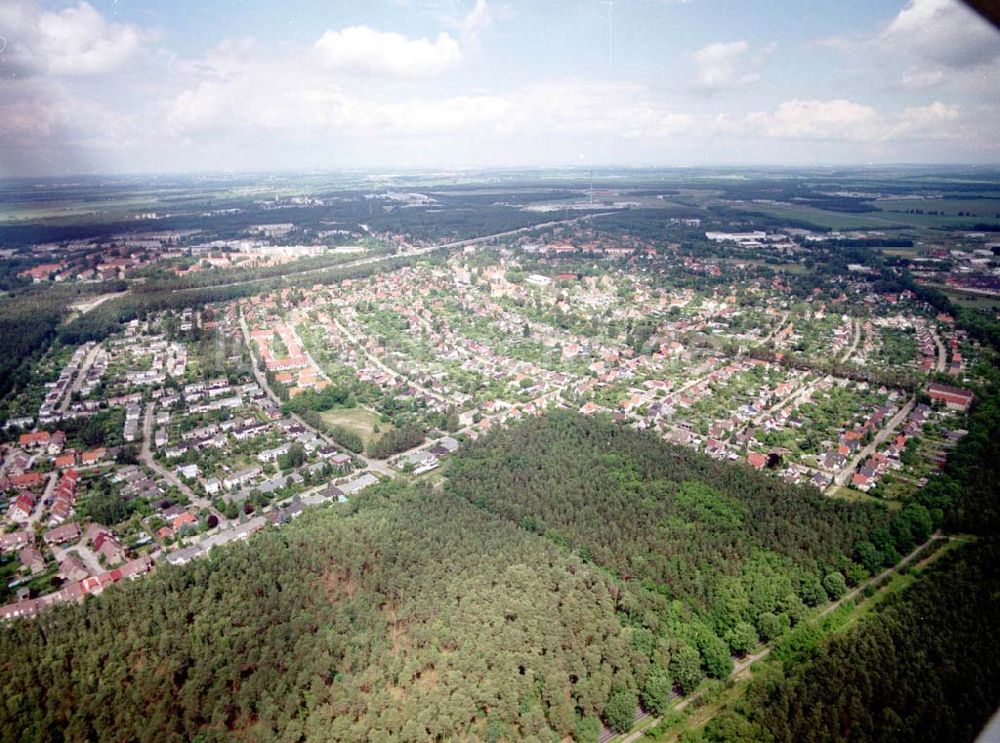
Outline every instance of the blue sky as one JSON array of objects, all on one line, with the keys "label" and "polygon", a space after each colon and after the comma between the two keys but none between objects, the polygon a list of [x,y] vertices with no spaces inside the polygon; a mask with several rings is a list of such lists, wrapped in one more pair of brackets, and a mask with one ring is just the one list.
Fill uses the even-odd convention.
[{"label": "blue sky", "polygon": [[800,164],[932,162],[1000,163],[1000,136],[997,132],[1000,35],[956,0],[839,1],[663,0],[574,0],[352,0],[341,2],[90,0],[3,0],[0,9],[0,175],[231,170],[590,165]]}]

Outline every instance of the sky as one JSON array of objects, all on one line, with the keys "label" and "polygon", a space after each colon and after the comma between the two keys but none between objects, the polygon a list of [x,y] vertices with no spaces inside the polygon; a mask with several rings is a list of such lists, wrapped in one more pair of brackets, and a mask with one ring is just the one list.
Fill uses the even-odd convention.
[{"label": "sky", "polygon": [[1000,164],[1000,32],[955,0],[393,0],[0,0],[0,177],[106,173],[176,173],[213,171],[380,170],[579,166],[813,165],[883,163]]}]

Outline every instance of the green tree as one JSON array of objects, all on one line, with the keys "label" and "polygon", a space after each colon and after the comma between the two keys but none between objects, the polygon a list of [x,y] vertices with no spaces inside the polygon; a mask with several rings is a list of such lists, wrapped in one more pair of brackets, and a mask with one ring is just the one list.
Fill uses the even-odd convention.
[{"label": "green tree", "polygon": [[905,520],[916,543],[923,543],[931,536],[933,529],[932,519],[929,511],[925,506],[915,503],[909,503],[901,510],[899,518]]},{"label": "green tree", "polygon": [[613,687],[604,709],[604,718],[609,727],[621,733],[628,732],[634,723],[638,701],[636,693],[622,683]]},{"label": "green tree", "polygon": [[444,425],[445,430],[449,432],[454,432],[459,430],[461,426],[459,415],[454,405],[449,407],[445,416]]},{"label": "green tree", "polygon": [[576,743],[598,743],[601,731],[601,724],[599,718],[592,716],[578,716],[576,722],[573,733],[573,738]]},{"label": "green tree", "polygon": [[87,511],[91,519],[99,523],[109,526],[117,524],[126,519],[130,513],[129,505],[120,494],[110,491],[101,491],[91,495],[86,504]]},{"label": "green tree", "polygon": [[847,589],[846,580],[841,572],[831,572],[824,577],[823,582],[823,586],[832,601],[838,599],[845,594]]},{"label": "green tree", "polygon": [[737,654],[746,654],[752,651],[756,647],[758,640],[758,634],[756,629],[750,624],[746,622],[740,622],[727,633],[726,641],[731,651]]},{"label": "green tree", "polygon": [[779,636],[784,629],[778,616],[769,611],[761,614],[757,620],[757,627],[760,635],[765,641],[769,641]]},{"label": "green tree", "polygon": [[769,738],[761,728],[734,712],[724,710],[718,715],[714,717],[706,724],[703,734],[703,740],[707,743],[758,743]]},{"label": "green tree", "polygon": [[336,443],[354,453],[361,453],[364,449],[364,444],[360,435],[353,431],[342,426],[335,426],[330,428],[328,432],[331,437]]},{"label": "green tree", "polygon": [[709,676],[720,679],[724,679],[732,672],[733,664],[732,658],[727,644],[715,635],[711,634],[700,639],[699,650]]},{"label": "green tree", "polygon": [[799,582],[799,588],[798,593],[800,597],[807,606],[816,606],[826,600],[827,596],[819,579],[814,573],[809,573],[801,576]]},{"label": "green tree", "polygon": [[685,644],[671,657],[669,669],[670,674],[685,695],[694,691],[704,677],[701,666],[701,657],[696,649]]},{"label": "green tree", "polygon": [[659,668],[653,668],[647,675],[642,687],[642,701],[644,708],[656,715],[661,715],[667,710],[673,690],[673,681],[666,670]]},{"label": "green tree", "polygon": [[307,456],[304,446],[300,442],[296,441],[290,445],[289,450],[279,458],[279,465],[282,470],[294,469],[300,467],[306,462]]}]

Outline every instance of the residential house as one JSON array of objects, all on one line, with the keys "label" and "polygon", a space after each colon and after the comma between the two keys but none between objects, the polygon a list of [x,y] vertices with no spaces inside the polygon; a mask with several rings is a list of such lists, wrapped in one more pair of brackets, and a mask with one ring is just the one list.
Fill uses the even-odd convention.
[{"label": "residential house", "polygon": [[51,438],[49,432],[45,431],[22,433],[19,438],[19,445],[23,448],[28,449],[39,448],[43,448],[47,449]]},{"label": "residential house", "polygon": [[19,490],[25,490],[37,487],[42,484],[44,479],[42,474],[38,472],[29,472],[20,475],[16,475],[10,478],[10,483]]},{"label": "residential house", "polygon": [[229,490],[245,485],[257,479],[262,473],[261,467],[257,466],[251,466],[230,474],[223,479],[223,487]]},{"label": "residential house", "polygon": [[933,400],[943,402],[949,409],[967,411],[971,404],[974,396],[971,391],[937,383],[932,383],[927,386],[926,391],[929,397]]},{"label": "residential house", "polygon": [[179,476],[187,480],[196,479],[200,474],[200,467],[196,464],[193,463],[177,467],[176,471]]},{"label": "residential house", "polygon": [[68,554],[64,558],[60,564],[59,572],[65,580],[74,582],[86,579],[90,574],[82,561],[76,555]]},{"label": "residential house", "polygon": [[19,553],[19,559],[23,568],[29,569],[32,575],[39,574],[45,570],[45,559],[41,552],[35,548],[30,546],[25,546]]},{"label": "residential house", "polygon": [[46,544],[50,546],[54,546],[76,541],[80,539],[82,532],[79,524],[75,522],[71,522],[54,528],[45,533],[43,538]]},{"label": "residential house", "polygon": [[108,564],[113,565],[117,564],[125,559],[125,550],[113,535],[109,532],[103,532],[97,536],[93,543],[95,552],[105,558]]},{"label": "residential house", "polygon": [[91,465],[100,462],[106,456],[107,450],[102,447],[84,452],[81,456],[81,463],[84,465]]},{"label": "residential house", "polygon": [[24,493],[18,497],[8,511],[8,519],[13,522],[20,522],[27,521],[34,510],[35,504],[35,500],[30,494]]},{"label": "residential house", "polygon": [[365,473],[349,481],[335,486],[330,485],[327,492],[340,500],[345,500],[347,499],[340,496],[346,496],[358,492],[371,485],[378,483],[378,478],[369,473]]},{"label": "residential house", "polygon": [[181,527],[195,525],[198,523],[196,516],[189,511],[185,510],[171,519],[171,525],[174,530],[179,530]]},{"label": "residential house", "polygon": [[67,452],[67,453],[56,456],[53,461],[55,467],[61,469],[69,468],[75,466],[77,461],[77,454],[74,452]]},{"label": "residential house", "polygon": [[0,535],[0,552],[11,552],[19,550],[23,547],[31,543],[33,536],[31,533],[25,530],[20,530]]}]

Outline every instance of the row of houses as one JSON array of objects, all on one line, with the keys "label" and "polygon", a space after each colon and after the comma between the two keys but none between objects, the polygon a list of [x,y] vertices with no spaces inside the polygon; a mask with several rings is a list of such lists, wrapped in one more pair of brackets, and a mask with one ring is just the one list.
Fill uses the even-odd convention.
[{"label": "row of houses", "polygon": [[[107,587],[124,579],[134,579],[148,572],[152,566],[151,557],[143,556],[100,574],[66,584],[59,590],[34,599],[25,598],[0,607],[0,619],[9,620],[34,617],[45,608],[62,603],[80,602],[89,595],[98,595]],[[70,569],[75,570],[79,567],[78,561],[70,564]]]}]

